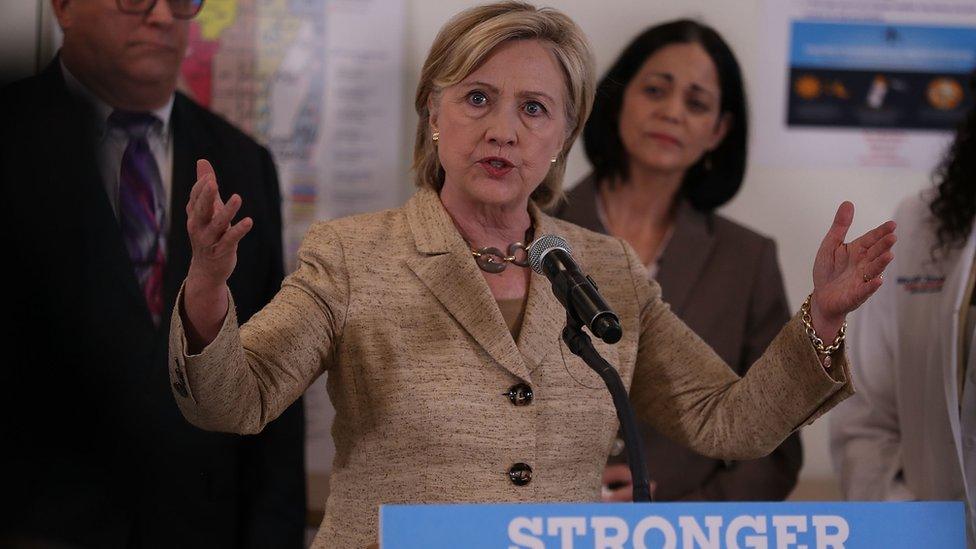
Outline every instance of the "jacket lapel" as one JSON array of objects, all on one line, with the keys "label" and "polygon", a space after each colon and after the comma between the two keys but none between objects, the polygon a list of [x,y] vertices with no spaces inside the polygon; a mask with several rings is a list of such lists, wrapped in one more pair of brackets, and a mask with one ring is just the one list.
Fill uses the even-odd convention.
[{"label": "jacket lapel", "polygon": [[[533,272],[531,276],[523,322],[518,338],[518,347],[531,372],[538,367],[547,356],[556,356],[560,351],[561,332],[566,323],[565,309],[560,305],[552,291],[550,282],[543,276]],[[532,215],[536,238],[546,234],[555,234],[561,236],[549,217],[542,214],[532,205],[529,210]]]},{"label": "jacket lapel", "polygon": [[681,316],[706,264],[714,245],[714,239],[705,214],[694,210],[686,201],[680,201],[671,240],[667,245],[659,261],[659,267],[656,278],[663,290],[662,298],[670,304],[675,313]]},{"label": "jacket lapel", "polygon": [[420,255],[407,260],[407,265],[453,317],[491,357],[512,374],[526,381],[530,381],[530,373],[507,327],[495,300],[471,256],[469,250],[444,209],[437,194],[430,189],[422,189],[416,193],[406,206],[407,218]]}]

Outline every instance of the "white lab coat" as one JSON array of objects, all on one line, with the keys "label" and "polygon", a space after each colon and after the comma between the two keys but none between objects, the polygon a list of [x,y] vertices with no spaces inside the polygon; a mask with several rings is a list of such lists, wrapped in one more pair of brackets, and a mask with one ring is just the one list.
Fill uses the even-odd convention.
[{"label": "white lab coat", "polygon": [[929,194],[903,200],[896,213],[898,243],[894,247],[895,258],[886,271],[883,287],[851,316],[847,339],[856,394],[835,408],[830,417],[831,451],[835,469],[839,472],[845,497],[851,500],[957,500],[967,502],[969,547],[974,547],[973,494],[967,494],[963,452],[974,453],[972,438],[961,435],[958,380],[959,338],[971,336],[960,332],[958,312],[965,294],[976,247],[976,239],[971,233],[964,247],[934,260],[931,253],[935,238],[935,224],[928,210]]}]

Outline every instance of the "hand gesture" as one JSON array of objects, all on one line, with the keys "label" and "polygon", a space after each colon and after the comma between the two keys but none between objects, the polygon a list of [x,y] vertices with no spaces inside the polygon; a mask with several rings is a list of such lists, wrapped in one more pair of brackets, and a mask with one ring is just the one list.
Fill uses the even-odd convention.
[{"label": "hand gesture", "polygon": [[232,225],[233,219],[241,207],[242,201],[239,195],[234,194],[224,203],[220,198],[215,174],[210,162],[202,159],[197,162],[197,181],[192,188],[187,208],[187,227],[192,249],[192,256],[188,278],[192,278],[207,287],[216,288],[224,285],[236,266],[238,244],[253,226],[253,221],[249,216]]},{"label": "hand gesture", "polygon": [[187,206],[187,227],[192,249],[192,255],[183,296],[182,313],[191,352],[197,352],[216,338],[228,310],[226,283],[237,264],[237,245],[254,224],[250,217],[231,224],[241,206],[243,200],[235,193],[224,203],[220,198],[214,170],[208,161],[202,159],[197,162],[197,181],[193,186]]},{"label": "hand gesture", "polygon": [[896,241],[894,221],[888,221],[850,242],[843,242],[853,221],[854,207],[851,202],[843,202],[838,209],[833,222],[822,242],[814,263],[813,274],[814,290],[811,302],[811,315],[815,330],[820,337],[828,341],[834,337],[847,314],[863,304],[882,284],[883,271],[893,258],[892,247]]}]

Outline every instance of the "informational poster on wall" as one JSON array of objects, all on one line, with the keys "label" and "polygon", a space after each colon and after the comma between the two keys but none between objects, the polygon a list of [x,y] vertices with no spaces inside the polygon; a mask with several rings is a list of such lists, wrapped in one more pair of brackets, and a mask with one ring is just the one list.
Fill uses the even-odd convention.
[{"label": "informational poster on wall", "polygon": [[[398,206],[402,199],[401,153],[402,55],[404,36],[404,6],[402,0],[208,0],[191,26],[191,41],[181,77],[181,88],[200,103],[222,115],[271,149],[276,161],[282,191],[286,264],[289,271],[294,268],[297,249],[309,225],[314,221]],[[334,449],[329,431],[334,413],[325,392],[325,375],[308,389],[305,399],[307,426],[306,449],[310,511],[321,511]]]},{"label": "informational poster on wall", "polygon": [[971,77],[976,66],[976,3],[971,0],[767,0],[764,4],[764,43],[759,85],[755,88],[757,161],[764,165],[827,168],[876,167],[930,171],[937,163],[954,129],[976,100]]},{"label": "informational poster on wall", "polygon": [[277,163],[284,205],[286,258],[290,264],[310,222],[399,205],[402,185],[400,170],[400,141],[402,61],[404,8],[402,0],[208,0],[191,26],[191,41],[182,71],[181,88],[200,103],[222,115],[270,148]]}]

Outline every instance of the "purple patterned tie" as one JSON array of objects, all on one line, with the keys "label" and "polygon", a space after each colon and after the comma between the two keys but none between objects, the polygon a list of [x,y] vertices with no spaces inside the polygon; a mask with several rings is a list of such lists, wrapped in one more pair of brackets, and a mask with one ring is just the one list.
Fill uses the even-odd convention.
[{"label": "purple patterned tie", "polygon": [[163,310],[162,282],[165,261],[164,248],[163,220],[157,214],[156,192],[162,189],[160,172],[145,136],[153,124],[159,123],[158,118],[148,113],[114,111],[109,118],[109,125],[120,129],[130,138],[122,158],[119,180],[119,200],[120,220],[124,241],[138,281],[154,323],[158,326]]}]

